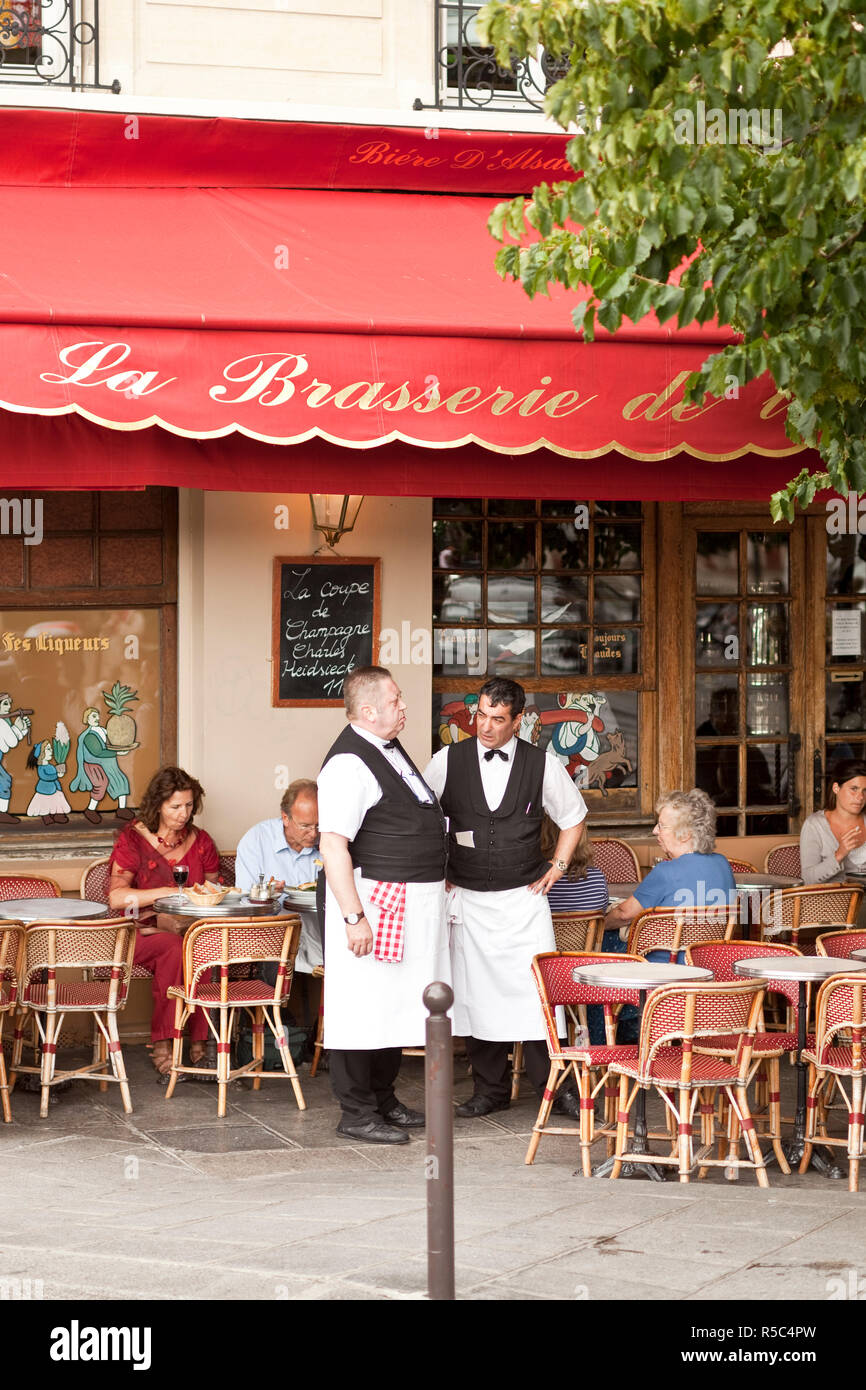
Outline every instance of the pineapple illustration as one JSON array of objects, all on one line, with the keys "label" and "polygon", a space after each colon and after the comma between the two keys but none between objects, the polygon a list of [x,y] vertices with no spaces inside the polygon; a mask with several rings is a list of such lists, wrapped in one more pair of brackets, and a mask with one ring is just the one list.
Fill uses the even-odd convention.
[{"label": "pineapple illustration", "polygon": [[127,711],[138,698],[137,693],[127,686],[115,680],[110,692],[103,692],[103,697],[110,712],[105,727],[108,739],[108,746],[115,749],[129,749],[136,742],[137,728],[134,718]]}]

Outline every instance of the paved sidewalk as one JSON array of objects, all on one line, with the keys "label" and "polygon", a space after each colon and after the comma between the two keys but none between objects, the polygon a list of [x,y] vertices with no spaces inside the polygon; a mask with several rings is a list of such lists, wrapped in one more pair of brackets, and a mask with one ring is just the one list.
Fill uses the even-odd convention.
[{"label": "paved sidewalk", "polygon": [[[398,1149],[353,1144],[335,1135],[337,1114],[326,1075],[301,1077],[309,1109],[301,1115],[282,1081],[264,1082],[258,1094],[234,1084],[226,1120],[217,1121],[215,1087],[187,1082],[167,1102],[142,1047],[126,1049],[136,1113],[125,1118],[115,1086],[104,1096],[93,1083],[78,1082],[39,1120],[37,1095],[13,1094],[13,1124],[0,1127],[0,1181],[6,1195],[0,1252],[0,1289],[16,1289],[15,1280],[41,1281],[44,1299],[382,1300],[423,1298],[426,1290],[426,1223],[423,1132]],[[513,1109],[483,1120],[456,1120],[457,1296],[471,1300],[828,1299],[835,1289],[854,1286],[866,1267],[866,1196],[813,1173],[785,1178],[770,1168],[771,1189],[762,1193],[748,1171],[731,1184],[716,1169],[704,1183],[587,1180],[574,1176],[578,1149],[567,1139],[544,1139],[532,1168],[523,1162],[535,1107],[525,1091]],[[405,1060],[400,1097],[412,1105],[423,1104],[422,1061]],[[469,1092],[464,1063],[456,1063],[458,1098]]]}]

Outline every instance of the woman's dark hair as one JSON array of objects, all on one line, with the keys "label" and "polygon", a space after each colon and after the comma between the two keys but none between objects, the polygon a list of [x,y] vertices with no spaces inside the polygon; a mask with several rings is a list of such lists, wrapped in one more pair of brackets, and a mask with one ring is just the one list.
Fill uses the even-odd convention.
[{"label": "woman's dark hair", "polygon": [[156,833],[159,823],[159,816],[161,805],[179,791],[193,791],[193,805],[187,828],[191,828],[201,809],[204,794],[201,784],[182,769],[174,766],[167,766],[161,768],[154,774],[143,795],[138,811],[138,820],[152,833]]},{"label": "woman's dark hair", "polygon": [[[572,880],[585,878],[589,867],[593,864],[593,855],[592,846],[585,832],[579,841],[570,861],[564,877]],[[560,829],[545,812],[541,830],[540,845],[542,856],[552,864]]]},{"label": "woman's dark hair", "polygon": [[834,784],[841,786],[845,783],[857,777],[866,777],[866,761],[859,759],[849,758],[838,761],[829,771],[825,809],[832,810],[836,808],[836,796],[832,789]]}]

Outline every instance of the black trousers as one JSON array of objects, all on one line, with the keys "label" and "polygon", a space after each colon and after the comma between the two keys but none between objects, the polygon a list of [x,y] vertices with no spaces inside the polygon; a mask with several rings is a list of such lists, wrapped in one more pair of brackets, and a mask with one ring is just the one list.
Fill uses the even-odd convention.
[{"label": "black trousers", "polygon": [[[474,1094],[485,1096],[498,1103],[504,1103],[509,1100],[511,1092],[511,1069],[509,1054],[513,1045],[508,1042],[487,1041],[467,1036],[464,1040],[473,1075]],[[526,1076],[541,1098],[551,1067],[546,1043],[540,1040],[532,1040],[523,1043]],[[571,1077],[562,1087],[569,1090],[574,1089],[573,1081]]]},{"label": "black trousers", "polygon": [[394,1106],[396,1099],[394,1086],[400,1067],[402,1056],[402,1048],[372,1050],[330,1050],[330,1077],[333,1091],[342,1111],[343,1118],[347,1123],[362,1124],[379,1117]]}]

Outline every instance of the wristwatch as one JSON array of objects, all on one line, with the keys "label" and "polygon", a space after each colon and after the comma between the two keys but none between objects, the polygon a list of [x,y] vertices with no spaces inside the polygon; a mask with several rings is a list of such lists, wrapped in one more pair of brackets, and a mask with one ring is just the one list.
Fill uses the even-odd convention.
[{"label": "wristwatch", "polygon": [[365,916],[364,912],[354,912],[344,916],[344,922],[348,925],[357,925],[363,920]]},{"label": "wristwatch", "polygon": [[553,866],[559,870],[564,874],[568,868],[568,862],[561,859],[553,859]]}]

